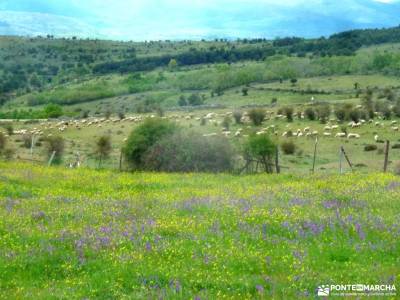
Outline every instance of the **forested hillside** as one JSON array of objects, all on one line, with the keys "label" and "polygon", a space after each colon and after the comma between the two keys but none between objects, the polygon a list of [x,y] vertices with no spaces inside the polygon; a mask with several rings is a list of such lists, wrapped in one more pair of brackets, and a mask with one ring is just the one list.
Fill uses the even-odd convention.
[{"label": "forested hillside", "polygon": [[[355,30],[336,34],[330,37],[311,40],[292,37],[276,39],[272,41],[261,39],[232,41],[228,40],[201,41],[197,42],[189,41],[174,42],[170,41],[145,42],[141,43],[104,41],[99,40],[57,39],[51,36],[34,38],[0,37],[0,98],[2,103],[14,96],[32,92],[98,75],[114,73],[126,73],[152,70],[160,67],[186,66],[201,64],[224,63],[233,63],[246,60],[260,61],[276,55],[306,57],[310,59],[330,56],[353,56],[361,47],[388,43],[400,42],[400,27],[387,29]],[[382,57],[373,71],[380,71],[391,66],[398,56],[394,57],[391,52]]]}]

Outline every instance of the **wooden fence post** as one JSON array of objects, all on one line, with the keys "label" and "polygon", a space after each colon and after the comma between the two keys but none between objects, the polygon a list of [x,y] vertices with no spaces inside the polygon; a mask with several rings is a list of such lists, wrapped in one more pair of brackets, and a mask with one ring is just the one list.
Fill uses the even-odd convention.
[{"label": "wooden fence post", "polygon": [[31,159],[33,159],[33,150],[35,143],[35,137],[36,136],[32,135],[31,140],[31,145],[30,149]]},{"label": "wooden fence post", "polygon": [[56,151],[53,151],[53,152],[49,160],[48,165],[48,166],[52,166],[51,165],[56,153]]},{"label": "wooden fence post", "polygon": [[343,153],[342,148],[340,148],[339,159],[339,171],[341,175],[343,172],[342,164],[343,158]]},{"label": "wooden fence post", "polygon": [[313,163],[312,171],[314,174],[315,170],[316,158],[317,153],[318,137],[316,137],[315,144],[314,152]]},{"label": "wooden fence post", "polygon": [[276,173],[278,174],[280,173],[279,158],[279,148],[277,145],[276,150],[275,164],[276,166]]},{"label": "wooden fence post", "polygon": [[390,142],[388,139],[386,142],[385,150],[385,154],[384,165],[383,172],[387,172],[388,163]]},{"label": "wooden fence post", "polygon": [[121,148],[119,163],[119,171],[122,172],[122,165],[123,153]]},{"label": "wooden fence post", "polygon": [[341,146],[341,150],[344,156],[352,171],[353,171],[353,166],[350,160],[349,159],[349,158],[346,153],[343,146]]}]

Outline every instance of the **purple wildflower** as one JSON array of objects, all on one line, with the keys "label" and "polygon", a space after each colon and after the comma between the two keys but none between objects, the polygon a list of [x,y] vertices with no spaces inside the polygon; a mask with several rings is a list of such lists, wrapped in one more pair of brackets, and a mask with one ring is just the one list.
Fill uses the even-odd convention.
[{"label": "purple wildflower", "polygon": [[260,285],[257,285],[256,288],[258,292],[258,293],[263,294],[264,292],[264,287]]},{"label": "purple wildflower", "polygon": [[360,239],[363,240],[365,239],[365,234],[360,224],[358,223],[355,224],[355,225],[357,233],[358,234]]}]

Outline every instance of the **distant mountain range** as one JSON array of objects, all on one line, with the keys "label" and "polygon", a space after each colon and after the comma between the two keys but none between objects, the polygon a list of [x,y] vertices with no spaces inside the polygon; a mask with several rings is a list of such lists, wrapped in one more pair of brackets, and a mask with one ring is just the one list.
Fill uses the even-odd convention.
[{"label": "distant mountain range", "polygon": [[400,0],[288,0],[279,2],[271,0],[209,0],[195,1],[173,0],[114,0],[108,3],[102,0],[87,0],[83,1],[73,0],[1,0],[0,5],[0,35],[39,35],[72,36],[126,40],[191,39],[223,37],[227,38],[262,37],[271,38],[289,36],[314,37],[327,36],[334,33],[351,29],[375,28],[396,26],[400,24]]},{"label": "distant mountain range", "polygon": [[14,12],[15,11],[0,11],[0,35],[34,36],[51,34],[52,35],[70,37],[74,36],[87,37],[101,37],[101,34],[93,27],[75,18],[54,15],[42,13]]}]

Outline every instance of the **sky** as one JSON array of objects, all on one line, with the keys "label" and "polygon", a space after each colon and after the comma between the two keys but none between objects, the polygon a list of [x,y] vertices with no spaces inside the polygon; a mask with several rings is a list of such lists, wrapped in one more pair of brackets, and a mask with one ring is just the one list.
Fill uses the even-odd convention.
[{"label": "sky", "polygon": [[0,34],[25,35],[39,35],[52,34],[58,36],[74,36],[137,41],[167,39],[236,38],[251,38],[260,37],[271,38],[289,36],[314,37],[327,36],[334,33],[350,29],[390,27],[400,25],[400,0],[230,0],[0,0]]}]

